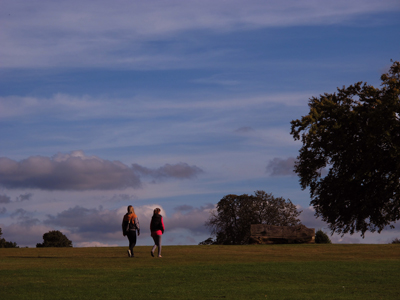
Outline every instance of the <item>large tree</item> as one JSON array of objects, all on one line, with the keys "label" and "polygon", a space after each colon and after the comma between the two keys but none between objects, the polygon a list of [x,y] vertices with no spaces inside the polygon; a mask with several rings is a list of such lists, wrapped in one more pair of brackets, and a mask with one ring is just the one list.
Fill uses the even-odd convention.
[{"label": "large tree", "polygon": [[381,75],[382,84],[379,89],[365,83],[359,82],[348,87],[338,88],[337,93],[320,95],[309,100],[309,114],[291,122],[291,133],[295,140],[301,140],[303,145],[300,150],[294,170],[299,176],[302,189],[310,187],[311,205],[315,207],[316,215],[329,224],[331,231],[341,234],[359,232],[363,237],[366,231],[380,231],[386,226],[400,219],[400,63],[396,61],[392,65],[388,73]]},{"label": "large tree", "polygon": [[43,243],[37,243],[36,248],[42,247],[72,247],[72,242],[61,232],[57,230],[53,230],[55,231],[50,231],[44,234],[43,237]]},{"label": "large tree", "polygon": [[245,194],[239,196],[231,194],[223,197],[218,203],[216,209],[212,212],[210,217],[206,223],[206,226],[211,229],[212,234],[216,236],[215,244],[226,244],[230,245],[235,244],[246,244],[250,236],[250,230],[251,224],[263,224],[281,226],[293,226],[302,224],[298,218],[301,212],[297,210],[296,206],[288,198],[287,200],[281,197],[277,198],[263,191],[256,191],[254,196]]}]

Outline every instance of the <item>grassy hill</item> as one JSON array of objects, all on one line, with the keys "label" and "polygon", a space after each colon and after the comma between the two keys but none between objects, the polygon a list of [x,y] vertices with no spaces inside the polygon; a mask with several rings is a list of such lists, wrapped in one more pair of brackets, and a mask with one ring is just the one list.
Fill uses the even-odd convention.
[{"label": "grassy hill", "polygon": [[125,247],[105,248],[34,248],[0,249],[0,299],[7,299],[211,299],[400,299],[398,273],[400,269],[400,245],[342,245],[258,245],[236,246],[163,246],[163,258],[154,258],[150,256],[150,247],[135,247],[135,258],[128,258]]}]

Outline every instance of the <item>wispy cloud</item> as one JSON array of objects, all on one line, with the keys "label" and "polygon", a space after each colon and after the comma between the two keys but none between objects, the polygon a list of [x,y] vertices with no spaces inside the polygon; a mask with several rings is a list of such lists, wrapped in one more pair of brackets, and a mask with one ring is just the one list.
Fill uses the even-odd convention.
[{"label": "wispy cloud", "polygon": [[241,112],[245,110],[251,111],[265,109],[275,105],[295,106],[304,105],[315,92],[314,91],[289,93],[285,92],[253,95],[249,94],[238,96],[214,96],[210,98],[203,95],[198,96],[190,95],[192,101],[187,101],[187,96],[182,96],[171,99],[159,97],[140,96],[124,99],[84,96],[76,96],[58,93],[46,98],[19,96],[12,96],[0,97],[0,119],[6,119],[31,117],[40,117],[50,120],[56,117],[60,120],[73,121],[118,118],[133,118],[141,120],[158,117],[159,118],[185,114],[189,116],[198,115],[204,113],[212,113],[216,115],[222,112]]},{"label": "wispy cloud", "polygon": [[253,133],[255,131],[252,127],[246,126],[245,127],[241,127],[235,130],[236,133],[242,134],[246,134]]},{"label": "wispy cloud", "polygon": [[[149,2],[137,1],[98,1],[94,2],[73,0],[66,2],[42,1],[9,1],[3,1],[2,10],[2,22],[3,26],[2,45],[0,52],[3,67],[11,67],[97,66],[107,66],[116,65],[140,68],[159,68],[166,65],[190,65],[189,61],[208,61],[201,58],[201,53],[183,59],[182,55],[188,43],[195,47],[196,41],[190,39],[190,33],[204,31],[217,33],[271,27],[281,27],[301,25],[334,24],[352,21],[357,16],[386,11],[399,10],[398,2],[394,0],[377,1],[369,0],[325,2],[323,6],[319,1],[251,1],[230,1],[228,6],[226,1],[155,1]],[[171,37],[178,35],[185,39],[186,43],[179,42],[171,43]],[[154,47],[155,39],[160,43],[169,40],[163,47]],[[223,53],[211,55],[223,57]]]},{"label": "wispy cloud", "polygon": [[191,166],[186,163],[179,163],[173,165],[169,164],[165,164],[165,165],[161,167],[156,169],[152,169],[141,166],[137,164],[132,164],[132,168],[134,172],[142,176],[152,177],[157,180],[160,180],[168,178],[186,179],[195,178],[200,174],[204,172],[203,170],[196,166]]}]

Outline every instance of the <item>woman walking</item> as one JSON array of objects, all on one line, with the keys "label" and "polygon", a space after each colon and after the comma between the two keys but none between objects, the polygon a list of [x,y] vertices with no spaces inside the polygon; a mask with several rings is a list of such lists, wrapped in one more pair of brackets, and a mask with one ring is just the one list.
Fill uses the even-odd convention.
[{"label": "woman walking", "polygon": [[138,218],[136,214],[135,213],[134,209],[130,204],[127,208],[128,212],[124,215],[123,219],[122,226],[123,235],[128,237],[129,243],[129,250],[127,250],[129,258],[130,257],[134,257],[133,248],[135,247],[136,243],[136,229],[137,231],[137,235],[140,236],[140,227]]},{"label": "woman walking", "polygon": [[154,252],[156,248],[157,246],[158,248],[158,257],[162,258],[161,254],[161,250],[162,246],[161,245],[162,235],[164,232],[164,225],[162,216],[160,214],[161,210],[160,208],[156,208],[153,215],[150,226],[151,234],[152,237],[155,243],[151,251],[151,256],[155,257],[154,256]]}]

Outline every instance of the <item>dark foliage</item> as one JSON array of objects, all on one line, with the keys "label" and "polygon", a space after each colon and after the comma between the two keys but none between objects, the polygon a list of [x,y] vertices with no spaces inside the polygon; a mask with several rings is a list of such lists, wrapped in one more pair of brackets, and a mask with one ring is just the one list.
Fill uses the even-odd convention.
[{"label": "dark foliage", "polygon": [[318,230],[315,235],[315,243],[322,244],[331,244],[331,241],[329,237],[326,233],[321,230]]},{"label": "dark foliage", "polygon": [[230,194],[222,198],[218,203],[216,208],[205,225],[211,229],[212,234],[216,236],[215,244],[221,244],[232,245],[247,244],[250,236],[250,232],[251,224],[263,224],[281,226],[293,226],[302,224],[298,218],[301,212],[297,210],[296,206],[292,202],[281,197],[277,198],[263,191],[256,191],[254,196],[245,194],[239,196]]},{"label": "dark foliage", "polygon": [[6,241],[3,237],[2,239],[1,237],[3,233],[2,234],[2,230],[0,227],[0,248],[19,248],[15,242]]},{"label": "dark foliage", "polygon": [[400,219],[400,70],[400,62],[393,62],[389,72],[381,76],[382,87],[378,88],[359,82],[348,87],[339,88],[337,93],[321,95],[310,99],[309,104],[310,109],[309,114],[291,122],[291,133],[295,140],[301,140],[303,144],[295,166],[295,171],[299,176],[302,189],[310,187],[311,203],[316,211],[316,215],[329,224],[329,229],[340,234],[360,232],[363,237],[366,231],[380,231],[386,226]]},{"label": "dark foliage", "polygon": [[400,244],[400,239],[399,238],[395,238],[391,243],[392,244]]},{"label": "dark foliage", "polygon": [[42,247],[72,247],[72,242],[63,234],[59,231],[48,231],[50,232],[44,234],[43,237],[43,243],[37,243],[36,248]]},{"label": "dark foliage", "polygon": [[211,237],[199,243],[198,245],[213,245],[217,243],[215,242]]}]

